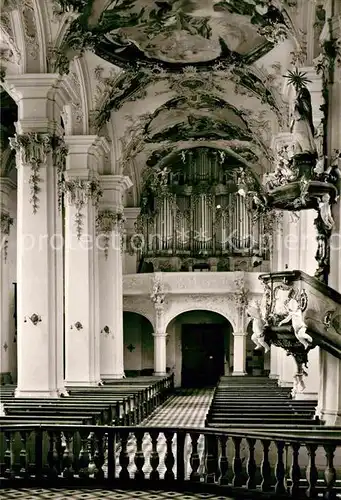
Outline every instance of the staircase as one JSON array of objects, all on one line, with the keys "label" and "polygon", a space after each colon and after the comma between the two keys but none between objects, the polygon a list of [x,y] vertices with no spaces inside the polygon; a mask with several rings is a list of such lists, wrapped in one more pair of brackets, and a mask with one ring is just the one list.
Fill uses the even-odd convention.
[{"label": "staircase", "polygon": [[317,401],[303,400],[291,400],[290,389],[278,387],[277,381],[264,377],[242,377],[222,377],[214,395],[205,423],[206,427],[215,427],[224,428],[228,427],[249,428],[275,428],[282,427],[289,428],[320,426],[321,422],[313,418]]}]

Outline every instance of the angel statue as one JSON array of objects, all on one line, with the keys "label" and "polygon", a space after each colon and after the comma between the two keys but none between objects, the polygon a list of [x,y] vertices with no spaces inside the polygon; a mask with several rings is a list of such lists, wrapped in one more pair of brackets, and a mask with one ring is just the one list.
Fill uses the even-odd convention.
[{"label": "angel statue", "polygon": [[264,338],[265,322],[262,317],[261,308],[258,302],[253,308],[252,306],[248,308],[247,312],[249,316],[253,319],[252,326],[252,332],[251,339],[256,345],[256,350],[264,347],[265,353],[269,351],[271,347],[267,343]]},{"label": "angel statue", "polygon": [[288,313],[287,317],[282,320],[277,326],[281,326],[291,321],[294,332],[296,337],[303,346],[307,349],[309,348],[313,341],[312,337],[306,333],[307,327],[304,321],[303,317],[303,313],[301,309],[297,300],[293,298],[288,301],[287,305]]},{"label": "angel statue", "polygon": [[292,117],[292,121],[290,131],[293,135],[294,147],[295,155],[300,154],[308,154],[316,156],[317,155],[316,144],[314,138],[314,131],[311,97],[310,93],[306,86],[309,81],[305,76],[305,73],[300,73],[297,69],[295,72],[289,71],[286,77],[289,79],[289,83],[295,87],[296,95]]},{"label": "angel statue", "polygon": [[325,193],[320,200],[318,204],[318,205],[320,216],[326,228],[326,229],[330,230],[332,229],[334,225],[334,221],[332,216],[330,202],[330,195],[327,193]]}]

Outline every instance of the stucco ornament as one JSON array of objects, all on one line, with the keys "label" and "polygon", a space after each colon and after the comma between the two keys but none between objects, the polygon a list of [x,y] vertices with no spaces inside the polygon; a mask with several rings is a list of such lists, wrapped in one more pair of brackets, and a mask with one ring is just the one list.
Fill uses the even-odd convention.
[{"label": "stucco ornament", "polygon": [[255,304],[248,307],[247,309],[247,313],[252,319],[252,332],[251,339],[257,347],[254,349],[259,349],[264,348],[266,354],[270,350],[270,346],[265,340],[264,335],[266,323],[263,317],[260,305],[257,301]]},{"label": "stucco ornament", "polygon": [[111,235],[113,231],[119,232],[121,236],[120,247],[122,251],[123,237],[122,239],[123,233],[125,220],[123,212],[116,212],[112,210],[106,209],[108,210],[101,210],[98,214],[96,218],[96,226],[97,234],[103,236],[103,246],[104,254],[106,259],[108,258],[108,254],[110,242]]},{"label": "stucco ornament", "polygon": [[164,287],[162,283],[161,278],[160,276],[155,275],[153,283],[153,288],[150,297],[155,306],[163,304],[165,300],[165,296]]}]

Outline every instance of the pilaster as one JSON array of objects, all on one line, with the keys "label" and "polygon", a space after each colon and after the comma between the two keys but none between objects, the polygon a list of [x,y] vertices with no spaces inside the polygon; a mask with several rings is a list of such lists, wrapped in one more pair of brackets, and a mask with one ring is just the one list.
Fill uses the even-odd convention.
[{"label": "pilaster", "polygon": [[67,385],[98,385],[100,381],[99,352],[99,313],[98,268],[96,244],[95,221],[97,206],[100,196],[100,187],[97,175],[97,169],[102,153],[102,140],[97,136],[66,136],[65,141],[68,147],[68,155],[66,161],[65,184],[65,302],[65,380]]},{"label": "pilaster", "polygon": [[100,209],[97,219],[97,229],[99,237],[99,248],[98,252],[99,260],[100,294],[100,368],[101,378],[108,380],[113,379],[119,379],[124,377],[124,348],[123,325],[123,292],[122,263],[124,216],[122,202],[124,191],[131,187],[132,183],[129,177],[121,175],[102,175],[100,179],[103,196],[100,203]]},{"label": "pilaster", "polygon": [[279,358],[279,374],[278,385],[281,387],[293,388],[294,384],[294,377],[297,371],[297,367],[294,359],[291,355],[287,355],[286,351],[284,349],[280,349]]},{"label": "pilaster", "polygon": [[270,352],[270,371],[269,378],[276,379],[280,378],[279,377],[279,364],[280,352],[280,348],[273,345],[271,345]]},{"label": "pilaster", "polygon": [[166,375],[166,362],[167,360],[166,351],[167,341],[166,343],[167,335],[166,330],[164,309],[165,305],[165,299],[164,286],[162,282],[162,273],[154,273],[153,289],[150,298],[154,304],[155,316],[155,332],[153,333],[154,341],[154,376],[162,376]]},{"label": "pilaster", "polygon": [[233,360],[233,371],[232,376],[239,376],[246,375],[246,342],[247,334],[243,332],[233,332],[234,341]]},{"label": "pilaster", "polygon": [[341,360],[321,349],[320,352],[320,385],[318,397],[318,405],[316,411],[316,415],[328,425],[341,425]]},{"label": "pilaster", "polygon": [[16,150],[17,176],[17,343],[18,375],[16,397],[56,397],[64,391],[63,380],[63,294],[62,247],[59,243],[62,238],[62,226],[61,213],[58,207],[58,182],[60,169],[63,169],[65,152],[60,121],[61,111],[68,98],[60,75],[42,74],[27,74],[7,77],[4,86],[15,100],[18,106],[18,121],[16,125],[17,134],[11,141],[11,147]]}]

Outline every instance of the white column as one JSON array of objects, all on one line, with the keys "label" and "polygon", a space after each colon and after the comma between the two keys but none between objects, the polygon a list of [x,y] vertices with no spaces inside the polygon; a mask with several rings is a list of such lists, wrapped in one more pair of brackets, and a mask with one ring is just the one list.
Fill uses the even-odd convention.
[{"label": "white column", "polygon": [[318,404],[316,414],[324,421],[326,425],[341,425],[341,360],[321,349],[320,352],[320,387],[318,397]]},{"label": "white column", "polygon": [[66,384],[70,386],[74,385],[78,386],[97,385],[100,381],[99,352],[99,342],[100,336],[98,310],[99,301],[98,296],[98,273],[95,224],[96,210],[95,202],[99,192],[99,182],[96,177],[98,164],[102,152],[100,139],[96,136],[67,136],[65,140],[68,146],[69,152],[67,158],[65,176],[67,180],[65,206],[65,377]]},{"label": "white column", "polygon": [[317,400],[320,384],[320,374],[319,351],[320,351],[319,347],[316,347],[308,352],[308,376],[303,379],[305,385],[305,389],[301,392],[295,393],[294,399],[301,400]]},{"label": "white column", "polygon": [[132,186],[129,177],[117,175],[102,175],[101,180],[101,185],[103,192],[103,197],[101,201],[101,207],[98,217],[98,229],[101,234],[99,256],[100,298],[100,371],[102,380],[119,379],[124,377],[124,348],[123,325],[123,289],[122,266],[122,248],[123,212],[122,197],[125,190]]},{"label": "white column", "polygon": [[17,292],[17,344],[18,372],[16,397],[57,397],[60,391],[65,390],[62,386],[63,371],[63,329],[61,247],[61,214],[58,208],[56,156],[61,157],[58,152],[63,142],[51,139],[61,137],[60,117],[62,108],[67,96],[62,88],[62,83],[60,75],[44,74],[26,74],[6,77],[6,89],[16,101],[18,108],[17,136],[12,141],[12,146],[17,152]]},{"label": "white column", "polygon": [[162,376],[166,375],[166,343],[167,333],[163,332],[156,332],[153,334],[154,340],[154,376]]},{"label": "white column", "polygon": [[296,363],[292,355],[288,356],[285,350],[281,349],[280,353],[279,370],[279,376],[278,385],[281,387],[288,387],[292,388],[294,381],[294,376],[297,372],[297,368]]},{"label": "white column", "polygon": [[1,327],[0,332],[0,383],[11,383],[11,348],[13,345],[13,338],[10,338],[11,331],[10,308],[10,297],[12,293],[12,285],[9,278],[9,270],[8,249],[11,227],[13,223],[13,214],[10,214],[8,206],[9,197],[10,193],[15,187],[14,183],[8,178],[0,177],[0,289],[1,293],[0,298],[0,323]]},{"label": "white column", "polygon": [[233,358],[233,371],[232,375],[237,376],[246,375],[246,340],[247,336],[246,333],[240,332],[233,332],[234,341]]},{"label": "white column", "polygon": [[280,378],[279,377],[279,370],[280,352],[280,348],[273,345],[271,345],[270,352],[270,371],[269,378],[276,379]]}]

